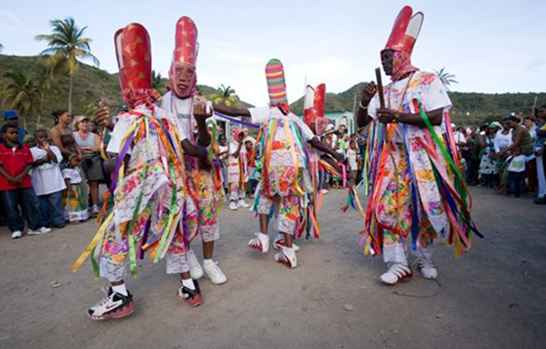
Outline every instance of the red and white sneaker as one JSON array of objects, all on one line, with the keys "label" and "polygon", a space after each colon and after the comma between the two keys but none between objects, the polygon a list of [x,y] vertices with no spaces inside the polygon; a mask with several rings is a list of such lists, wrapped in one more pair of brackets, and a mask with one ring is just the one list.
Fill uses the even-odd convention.
[{"label": "red and white sneaker", "polygon": [[274,260],[278,263],[282,264],[291,269],[296,268],[297,266],[297,257],[293,248],[282,247],[280,251],[274,255]]},{"label": "red and white sneaker", "polygon": [[193,307],[195,307],[199,306],[203,303],[203,299],[200,290],[199,284],[197,280],[193,280],[194,286],[195,284],[195,289],[193,290],[183,285],[182,284],[178,290],[178,297],[179,297],[185,301],[185,302]]},{"label": "red and white sneaker", "polygon": [[92,320],[97,320],[120,319],[131,315],[134,311],[133,296],[128,292],[127,296],[113,291],[111,287],[108,288],[106,296],[95,305],[88,309],[88,314]]},{"label": "red and white sneaker", "polygon": [[[281,236],[280,235],[276,237],[273,243],[273,247],[277,250],[279,250],[283,247],[287,247],[285,244],[285,239]],[[301,249],[300,248],[297,244],[293,242],[292,244],[292,248],[293,248],[295,252],[297,252]]]},{"label": "red and white sneaker", "polygon": [[409,279],[413,276],[412,270],[406,265],[398,263],[393,263],[390,267],[385,273],[380,276],[380,280],[385,284],[391,286],[397,284],[398,282],[405,281]]},{"label": "red and white sneaker", "polygon": [[250,240],[248,244],[250,248],[258,251],[265,254],[269,251],[269,246],[270,244],[268,235],[260,233],[255,233],[256,237]]}]

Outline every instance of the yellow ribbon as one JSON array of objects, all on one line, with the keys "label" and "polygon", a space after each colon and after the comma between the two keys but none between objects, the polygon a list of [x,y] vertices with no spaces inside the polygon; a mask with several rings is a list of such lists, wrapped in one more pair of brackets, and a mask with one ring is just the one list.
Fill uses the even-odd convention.
[{"label": "yellow ribbon", "polygon": [[82,253],[75,261],[71,266],[71,272],[75,272],[81,268],[86,259],[90,256],[97,244],[103,237],[106,231],[106,230],[113,218],[113,213],[110,213],[102,224],[97,231],[91,242],[87,245]]}]

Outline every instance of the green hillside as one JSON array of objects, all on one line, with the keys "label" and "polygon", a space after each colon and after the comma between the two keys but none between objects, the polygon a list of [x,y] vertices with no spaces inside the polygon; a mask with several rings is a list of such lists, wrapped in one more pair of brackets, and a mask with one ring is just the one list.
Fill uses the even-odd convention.
[{"label": "green hillside", "polygon": [[[537,97],[537,105],[546,104],[546,92],[534,93],[513,93],[493,94],[477,93],[449,92],[449,94],[454,106],[452,113],[452,118],[454,122],[467,125],[476,125],[486,121],[496,120],[506,115],[511,112],[518,112],[529,113],[534,103],[535,97]],[[358,83],[347,90],[338,94],[332,93],[327,93],[325,108],[326,112],[335,112],[352,111],[353,107],[353,103],[355,92],[359,95],[364,83]],[[299,114],[303,113],[303,97],[291,104],[292,110]]]},{"label": "green hillside", "polygon": [[[475,125],[485,121],[497,119],[511,112],[530,112],[536,96],[538,105],[546,104],[546,93],[514,93],[494,94],[449,92],[454,105],[452,116],[454,121],[459,124]],[[114,109],[122,107],[117,75],[86,64],[81,64],[78,73],[74,76],[73,115],[94,113],[99,98],[105,98]],[[9,71],[24,71],[35,78],[42,71],[40,62],[43,58],[36,56],[29,57],[0,55],[0,109],[5,109],[9,107],[2,98],[2,89],[4,74]],[[51,111],[67,108],[68,82],[68,77],[59,75],[45,95],[43,104],[42,125],[51,126],[53,122]],[[327,93],[325,106],[326,112],[352,111],[354,95],[362,88],[364,83],[358,83],[342,93]],[[197,86],[204,96],[209,96],[218,90],[205,84]],[[303,97],[292,104],[292,108],[296,113],[301,114],[303,109]],[[28,128],[34,129],[37,111],[26,120]],[[161,79],[160,90],[166,85],[166,79]],[[251,104],[242,102],[246,107]]]},{"label": "green hillside", "polygon": [[[111,74],[104,70],[85,64],[80,64],[80,68],[74,78],[73,105],[73,114],[93,114],[99,99],[105,99],[114,110],[122,108],[123,103],[120,94],[117,74]],[[36,56],[18,56],[0,55],[0,111],[9,108],[3,96],[4,73],[10,71],[23,71],[34,77],[41,73],[41,63],[42,57]],[[41,123],[48,127],[53,125],[53,119],[50,112],[61,109],[67,109],[68,91],[68,76],[60,76],[55,78],[51,88],[45,95]],[[215,88],[205,85],[197,85],[203,96],[208,96],[216,92]],[[26,121],[27,127],[31,129],[35,128],[36,111]],[[160,92],[164,92],[167,80],[162,78]],[[245,106],[250,106],[250,104],[242,102]]]}]

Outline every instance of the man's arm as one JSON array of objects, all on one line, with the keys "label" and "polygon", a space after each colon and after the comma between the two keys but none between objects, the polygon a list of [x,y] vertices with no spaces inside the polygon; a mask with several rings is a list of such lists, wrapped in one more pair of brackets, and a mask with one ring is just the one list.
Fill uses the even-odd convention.
[{"label": "man's arm", "polygon": [[310,145],[316,149],[317,149],[330,155],[336,159],[336,160],[341,162],[344,160],[344,156],[341,154],[337,152],[327,145],[321,142],[317,136],[314,137],[308,141]]},{"label": "man's arm", "polygon": [[229,107],[224,105],[225,104],[214,104],[214,110],[226,115],[236,117],[248,117],[246,118],[252,117],[248,108]]}]

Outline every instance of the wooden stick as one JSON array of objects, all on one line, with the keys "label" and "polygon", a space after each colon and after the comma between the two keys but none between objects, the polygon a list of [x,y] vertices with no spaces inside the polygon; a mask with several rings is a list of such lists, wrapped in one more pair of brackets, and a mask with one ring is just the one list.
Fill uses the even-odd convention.
[{"label": "wooden stick", "polygon": [[381,72],[380,68],[376,68],[375,70],[377,86],[377,92],[379,97],[380,107],[382,109],[386,108],[385,107],[385,102],[383,86],[382,81]]}]

